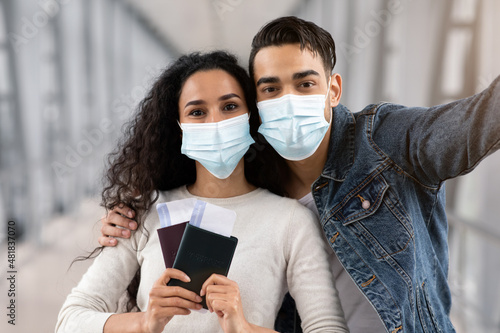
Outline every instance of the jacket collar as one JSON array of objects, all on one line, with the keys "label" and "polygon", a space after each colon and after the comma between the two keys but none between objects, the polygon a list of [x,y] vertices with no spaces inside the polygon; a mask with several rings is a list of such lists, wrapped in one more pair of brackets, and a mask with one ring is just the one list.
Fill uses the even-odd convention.
[{"label": "jacket collar", "polygon": [[345,180],[347,174],[351,168],[354,162],[354,158],[355,148],[354,144],[355,132],[355,127],[356,121],[354,116],[351,111],[341,104],[336,107],[332,108],[332,127],[328,152],[327,161],[322,172],[322,176],[337,181],[341,181]]}]

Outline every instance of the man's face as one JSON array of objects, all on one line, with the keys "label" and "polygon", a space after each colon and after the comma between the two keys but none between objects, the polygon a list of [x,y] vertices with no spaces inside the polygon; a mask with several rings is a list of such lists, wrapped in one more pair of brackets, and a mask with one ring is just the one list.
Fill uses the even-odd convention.
[{"label": "man's face", "polygon": [[331,83],[328,88],[328,82],[330,78],[326,76],[322,60],[319,55],[315,56],[308,48],[301,50],[299,44],[287,44],[282,46],[272,46],[261,49],[256,55],[254,61],[254,81],[256,85],[257,97],[258,102],[266,100],[278,98],[284,95],[290,94],[299,95],[313,95],[320,94],[324,95],[329,92],[329,97],[325,103],[325,120],[330,121],[330,108],[336,106],[339,102],[341,91],[341,80],[338,74],[332,75]]}]

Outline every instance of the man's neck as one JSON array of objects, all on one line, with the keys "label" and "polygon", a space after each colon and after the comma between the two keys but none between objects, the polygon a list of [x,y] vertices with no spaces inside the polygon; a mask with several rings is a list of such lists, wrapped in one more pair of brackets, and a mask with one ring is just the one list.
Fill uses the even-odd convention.
[{"label": "man's neck", "polygon": [[331,126],[330,126],[316,152],[311,156],[303,160],[297,161],[286,160],[290,170],[290,177],[287,189],[289,196],[296,199],[300,199],[306,195],[311,191],[311,186],[316,179],[320,176],[327,160],[330,140]]}]

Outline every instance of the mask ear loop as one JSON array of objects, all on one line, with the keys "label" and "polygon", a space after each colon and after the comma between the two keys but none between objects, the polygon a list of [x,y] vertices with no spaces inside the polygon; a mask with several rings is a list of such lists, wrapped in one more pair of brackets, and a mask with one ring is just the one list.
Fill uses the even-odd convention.
[{"label": "mask ear loop", "polygon": [[[327,87],[327,91],[326,93],[324,102],[326,103],[327,100],[329,95],[330,89],[331,80],[332,76],[330,74],[330,76]],[[331,125],[333,116],[333,109],[330,105],[329,110],[330,108],[330,116],[329,125]]]},{"label": "mask ear loop", "polygon": [[326,102],[326,101],[328,98],[330,90],[331,79],[331,75],[330,77],[327,85],[327,89],[324,102]]},{"label": "mask ear loop", "polygon": [[179,120],[177,120],[178,125],[181,131],[180,135],[181,141],[183,138],[183,129],[181,124]]}]

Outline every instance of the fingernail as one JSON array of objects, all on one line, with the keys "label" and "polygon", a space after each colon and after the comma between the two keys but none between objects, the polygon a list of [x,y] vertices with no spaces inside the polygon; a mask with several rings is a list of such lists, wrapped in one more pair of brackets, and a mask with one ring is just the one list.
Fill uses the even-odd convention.
[{"label": "fingernail", "polygon": [[200,292],[200,296],[204,296],[205,293],[204,290],[201,290]]},{"label": "fingernail", "polygon": [[109,243],[113,245],[116,244],[116,239],[112,238],[109,240]]},{"label": "fingernail", "polygon": [[128,234],[126,230],[124,230],[121,232],[123,236],[127,236]]},{"label": "fingernail", "polygon": [[185,280],[186,278],[187,282],[191,282],[191,280],[189,276],[185,275]]},{"label": "fingernail", "polygon": [[202,297],[201,297],[197,295],[196,296],[195,300],[198,302],[201,302],[202,301]]},{"label": "fingernail", "polygon": [[130,208],[127,212],[127,216],[131,218],[133,217],[132,209],[131,211]]},{"label": "fingernail", "polygon": [[202,305],[200,304],[196,304],[195,306],[198,310],[202,308]]},{"label": "fingernail", "polygon": [[136,223],[135,222],[131,222],[130,221],[129,226],[131,229],[135,229],[136,227]]}]

